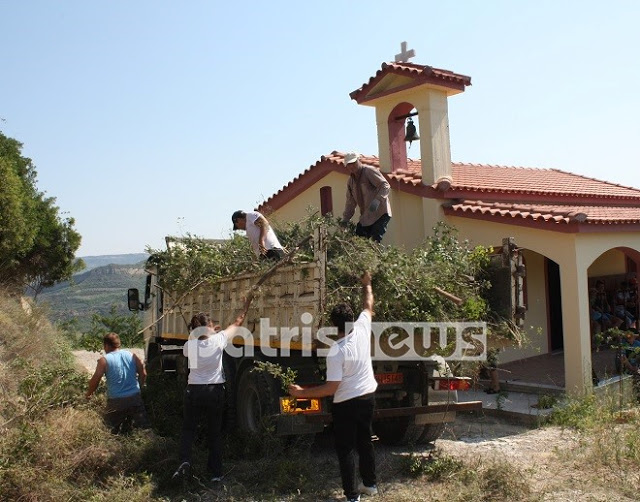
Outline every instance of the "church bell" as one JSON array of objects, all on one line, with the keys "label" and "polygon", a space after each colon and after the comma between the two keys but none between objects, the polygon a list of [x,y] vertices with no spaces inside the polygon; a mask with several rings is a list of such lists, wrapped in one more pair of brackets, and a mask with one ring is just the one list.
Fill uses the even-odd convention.
[{"label": "church bell", "polygon": [[416,140],[419,140],[419,136],[417,133],[417,131],[412,119],[408,118],[407,120],[405,140],[407,142],[409,142],[409,146],[411,146],[411,143]]}]

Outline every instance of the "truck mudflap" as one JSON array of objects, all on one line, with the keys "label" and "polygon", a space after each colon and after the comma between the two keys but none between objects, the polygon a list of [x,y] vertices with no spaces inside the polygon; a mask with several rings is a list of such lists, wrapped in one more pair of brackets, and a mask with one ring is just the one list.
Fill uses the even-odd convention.
[{"label": "truck mudflap", "polygon": [[297,414],[295,415],[278,415],[276,419],[276,435],[294,435],[313,434],[322,432],[326,423],[330,423],[321,419],[309,420],[310,417],[328,417],[331,421],[331,415],[325,413],[312,415]]},{"label": "truck mudflap", "polygon": [[[373,420],[405,416],[414,416],[416,419],[416,423],[424,424],[442,422],[442,421],[449,422],[454,420],[456,412],[478,411],[482,409],[483,401],[470,401],[466,402],[434,404],[416,407],[407,407],[380,409],[375,409]],[[291,418],[295,417],[308,423],[314,423],[327,424],[332,421],[332,417],[330,413],[317,413],[319,414],[295,415],[289,416],[281,415],[278,417]]]}]

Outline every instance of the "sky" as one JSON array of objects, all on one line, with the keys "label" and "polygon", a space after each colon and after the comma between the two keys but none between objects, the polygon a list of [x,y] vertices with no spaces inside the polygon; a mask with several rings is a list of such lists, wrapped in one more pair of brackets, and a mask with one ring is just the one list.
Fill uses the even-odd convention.
[{"label": "sky", "polygon": [[225,238],[232,234],[231,215],[236,209],[251,210],[333,149],[378,155],[374,109],[351,100],[348,94],[362,85],[397,54],[403,41],[417,54],[411,61],[471,76],[471,87],[448,100],[452,161],[559,169],[628,186],[640,187],[640,57],[640,2],[633,0],[566,0],[350,1],[326,0],[322,2],[192,0],[185,2],[158,0],[91,2],[84,0],[0,0],[0,132],[23,143],[23,153],[36,165],[38,189],[55,198],[62,217],[72,217],[83,241],[76,256],[135,253],[164,248],[165,235]]}]

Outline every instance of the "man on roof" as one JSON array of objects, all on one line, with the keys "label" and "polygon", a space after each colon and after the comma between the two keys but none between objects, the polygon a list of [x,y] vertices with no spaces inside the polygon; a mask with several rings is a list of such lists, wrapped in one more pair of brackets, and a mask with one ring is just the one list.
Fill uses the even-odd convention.
[{"label": "man on roof", "polygon": [[345,207],[342,219],[343,223],[349,222],[354,215],[356,206],[360,209],[360,217],[356,227],[356,235],[369,238],[379,243],[385,233],[392,214],[389,199],[390,185],[378,169],[371,166],[362,165],[358,154],[353,152],[345,154],[344,159],[345,166],[350,175],[347,186],[347,195]]}]

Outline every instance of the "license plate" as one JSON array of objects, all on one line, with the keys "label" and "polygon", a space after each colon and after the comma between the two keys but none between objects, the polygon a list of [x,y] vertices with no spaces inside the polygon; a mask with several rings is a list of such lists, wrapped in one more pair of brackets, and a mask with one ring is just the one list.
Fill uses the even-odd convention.
[{"label": "license plate", "polygon": [[375,377],[379,385],[403,384],[403,373],[381,373],[379,374],[375,374]]},{"label": "license plate", "polygon": [[286,396],[284,397],[280,397],[280,411],[284,414],[300,414],[317,413],[321,411],[321,403],[320,399],[313,398],[309,399],[305,399],[301,398],[297,399],[290,396]]}]

